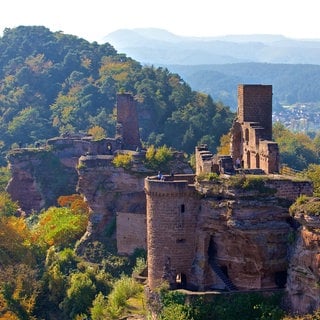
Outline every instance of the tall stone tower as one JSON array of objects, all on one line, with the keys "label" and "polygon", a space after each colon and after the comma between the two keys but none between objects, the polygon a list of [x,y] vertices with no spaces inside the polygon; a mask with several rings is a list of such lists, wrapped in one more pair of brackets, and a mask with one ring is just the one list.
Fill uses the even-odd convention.
[{"label": "tall stone tower", "polygon": [[186,179],[181,177],[176,181],[161,181],[156,179],[148,178],[145,181],[145,188],[147,204],[147,239],[148,261],[148,284],[151,289],[154,289],[164,281],[167,281],[172,287],[177,286],[187,287],[193,284],[192,264],[194,259],[196,247],[196,226],[200,205],[199,198],[195,196],[195,188]]},{"label": "tall stone tower", "polygon": [[246,169],[261,169],[267,173],[279,173],[279,149],[277,143],[272,141],[272,85],[248,84],[240,84],[238,87],[238,113],[231,130],[232,135],[231,142],[231,155],[234,161],[241,159],[242,167]]},{"label": "tall stone tower", "polygon": [[242,123],[246,122],[255,123],[264,128],[263,133],[263,139],[268,140],[272,140],[272,85],[248,84],[239,84],[238,87],[238,121]]},{"label": "tall stone tower", "polygon": [[134,150],[141,148],[141,144],[139,130],[137,110],[136,106],[136,102],[131,94],[127,93],[117,94],[117,129],[116,138],[121,140],[123,149]]}]

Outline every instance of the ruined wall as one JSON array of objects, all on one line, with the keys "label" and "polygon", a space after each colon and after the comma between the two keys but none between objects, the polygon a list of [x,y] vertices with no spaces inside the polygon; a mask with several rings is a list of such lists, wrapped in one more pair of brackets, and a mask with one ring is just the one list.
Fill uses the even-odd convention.
[{"label": "ruined wall", "polygon": [[310,181],[304,180],[297,180],[283,177],[279,175],[279,179],[275,178],[267,181],[266,184],[269,187],[277,190],[274,196],[293,202],[301,195],[312,196],[313,192],[313,185]]},{"label": "ruined wall", "polygon": [[196,168],[196,175],[199,175],[203,173],[207,173],[212,172],[213,159],[213,155],[208,149],[206,145],[200,145],[202,146],[198,146],[195,148]]},{"label": "ruined wall", "polygon": [[118,130],[117,137],[120,137],[122,139],[123,149],[136,150],[137,147],[141,148],[137,111],[136,102],[131,94],[117,94],[117,118]]}]

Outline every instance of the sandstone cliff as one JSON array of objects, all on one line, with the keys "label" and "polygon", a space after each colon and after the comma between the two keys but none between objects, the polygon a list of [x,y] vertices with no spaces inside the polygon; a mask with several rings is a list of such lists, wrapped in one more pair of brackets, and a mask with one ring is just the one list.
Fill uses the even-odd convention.
[{"label": "sandstone cliff", "polygon": [[290,209],[295,218],[301,225],[296,234],[296,239],[292,239],[290,263],[288,271],[288,277],[287,288],[289,307],[295,312],[302,314],[308,313],[320,308],[320,220],[319,216],[320,210],[320,199],[316,198],[312,198],[299,202]]},{"label": "sandstone cliff", "polygon": [[7,189],[14,201],[18,201],[22,211],[28,215],[34,211],[38,212],[43,209],[56,204],[57,198],[61,195],[66,195],[75,193],[77,180],[78,179],[75,167],[65,165],[62,158],[58,158],[57,154],[47,149],[16,149],[8,154],[8,159],[12,177],[8,184]]}]

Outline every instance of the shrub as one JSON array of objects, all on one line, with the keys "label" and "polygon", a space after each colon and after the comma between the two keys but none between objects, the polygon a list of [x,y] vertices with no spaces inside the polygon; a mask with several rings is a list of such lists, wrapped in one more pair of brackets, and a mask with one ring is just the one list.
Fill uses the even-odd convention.
[{"label": "shrub", "polygon": [[46,211],[39,216],[39,221],[33,232],[34,241],[35,241],[41,245],[49,246],[54,245],[64,247],[70,247],[82,236],[86,229],[88,221],[88,214],[76,213],[68,208],[63,208],[51,207]]},{"label": "shrub", "polygon": [[61,308],[66,316],[70,319],[74,319],[76,315],[86,312],[91,305],[96,293],[96,289],[95,285],[88,275],[89,274],[83,273],[76,273],[71,275],[70,286],[67,291],[67,296],[60,305]]},{"label": "shrub", "polygon": [[3,216],[7,217],[12,216],[16,213],[19,207],[17,202],[12,201],[11,196],[6,192],[0,192],[0,217]]},{"label": "shrub", "polygon": [[300,195],[297,199],[295,203],[291,205],[289,209],[290,215],[294,216],[296,212],[303,212],[303,214],[315,216],[319,216],[320,214],[320,199],[318,198],[314,198],[308,197],[304,195]]},{"label": "shrub", "polygon": [[136,295],[142,291],[142,286],[137,283],[134,279],[127,276],[123,276],[118,280],[116,281],[112,290],[108,297],[108,302],[106,310],[108,316],[112,319],[118,319],[127,305],[127,300],[132,297]]},{"label": "shrub", "polygon": [[88,134],[91,135],[92,135],[93,141],[98,141],[103,139],[106,138],[106,133],[105,129],[99,126],[94,126],[88,130]]},{"label": "shrub", "polygon": [[173,154],[172,150],[165,145],[157,149],[152,145],[147,149],[146,156],[146,163],[145,161],[146,166],[150,168],[150,169],[159,170],[160,167],[163,170],[168,169],[168,165],[170,160],[173,158]]},{"label": "shrub", "polygon": [[113,163],[115,167],[121,167],[127,169],[129,169],[131,165],[132,159],[132,155],[130,154],[120,154],[116,155],[112,162]]}]

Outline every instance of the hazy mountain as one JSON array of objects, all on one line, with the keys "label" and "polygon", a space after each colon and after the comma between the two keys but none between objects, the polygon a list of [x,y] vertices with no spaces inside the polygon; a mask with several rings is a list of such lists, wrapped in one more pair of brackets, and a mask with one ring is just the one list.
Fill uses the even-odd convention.
[{"label": "hazy mountain", "polygon": [[165,30],[149,28],[151,29],[123,29],[110,33],[102,40],[109,43],[119,52],[124,53],[142,63],[151,64],[161,64],[165,65],[172,64],[192,65],[205,64],[218,64],[248,62],[284,63],[297,64],[320,64],[320,40],[293,39],[278,35],[229,35],[221,37],[204,37],[202,38],[177,36]]},{"label": "hazy mountain", "polygon": [[157,29],[136,29],[130,30],[122,29],[105,36],[104,41],[108,42],[119,52],[124,53],[142,63],[169,68],[170,72],[177,73],[195,90],[207,93],[216,101],[221,101],[235,111],[237,103],[237,84],[242,83],[252,83],[273,84],[274,108],[284,104],[305,103],[319,104],[320,100],[320,39],[311,40],[287,38],[281,35],[229,35],[221,37],[201,38],[177,36],[165,30]]}]

